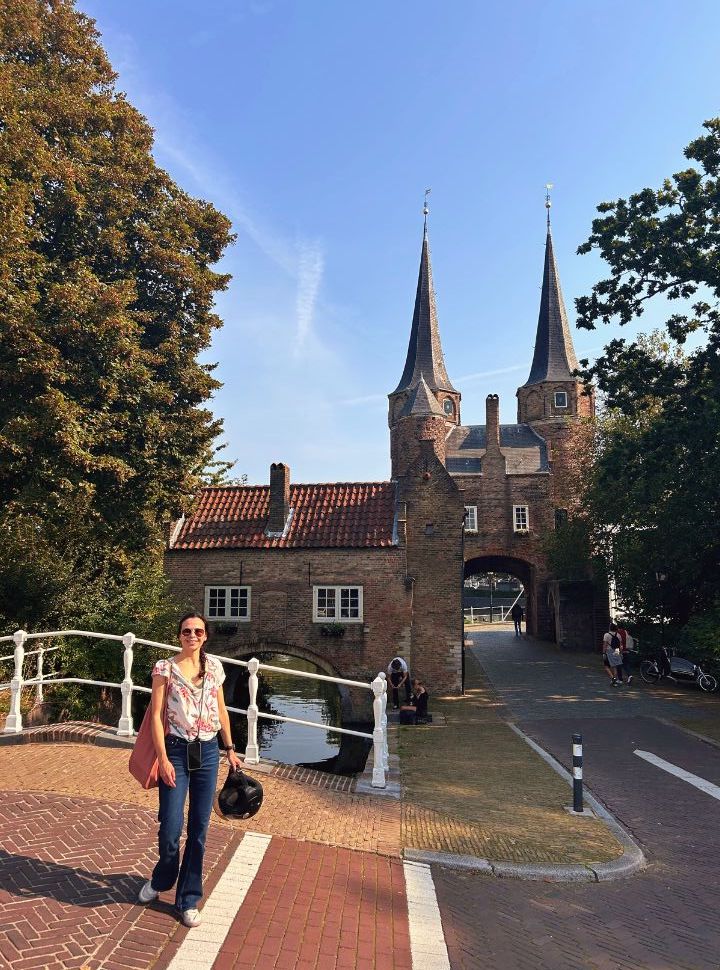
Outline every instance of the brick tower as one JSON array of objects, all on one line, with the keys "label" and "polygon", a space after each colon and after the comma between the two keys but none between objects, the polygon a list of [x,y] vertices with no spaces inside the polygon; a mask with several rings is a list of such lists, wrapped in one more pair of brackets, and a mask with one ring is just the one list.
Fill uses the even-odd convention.
[{"label": "brick tower", "polygon": [[547,230],[542,290],[533,360],[528,380],[518,391],[518,424],[528,424],[550,443],[564,436],[568,423],[580,417],[591,417],[594,413],[593,395],[584,393],[582,383],[573,373],[579,366],[574,350],[553,249],[548,202]]},{"label": "brick tower", "polygon": [[426,211],[417,288],[408,349],[404,369],[398,385],[389,396],[388,422],[390,427],[392,476],[395,480],[404,474],[409,462],[416,453],[419,439],[435,441],[435,452],[444,465],[444,441],[449,430],[460,423],[460,394],[451,383],[446,370],[440,338],[432,276],[427,226]]}]

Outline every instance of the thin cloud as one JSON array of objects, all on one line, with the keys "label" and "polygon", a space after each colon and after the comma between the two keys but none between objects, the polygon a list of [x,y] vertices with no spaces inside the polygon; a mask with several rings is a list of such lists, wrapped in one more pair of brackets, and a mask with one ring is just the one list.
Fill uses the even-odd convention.
[{"label": "thin cloud", "polygon": [[480,372],[459,377],[453,379],[458,383],[465,383],[480,379],[484,379],[510,373],[528,369],[530,365],[529,362],[488,371]]},{"label": "thin cloud", "polygon": [[324,267],[324,258],[321,248],[317,242],[299,242],[298,247],[298,264],[297,279],[295,351],[296,355],[302,351],[311,332],[316,303]]}]

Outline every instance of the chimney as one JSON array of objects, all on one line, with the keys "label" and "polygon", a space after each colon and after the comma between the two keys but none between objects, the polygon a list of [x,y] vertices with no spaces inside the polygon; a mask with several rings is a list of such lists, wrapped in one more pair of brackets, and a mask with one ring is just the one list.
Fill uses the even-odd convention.
[{"label": "chimney", "polygon": [[269,511],[266,534],[280,536],[284,533],[290,509],[289,501],[290,491],[290,476],[289,467],[283,463],[279,462],[270,464],[270,488]]},{"label": "chimney", "polygon": [[486,448],[488,453],[498,454],[500,450],[499,402],[499,398],[497,394],[489,394],[486,399]]}]

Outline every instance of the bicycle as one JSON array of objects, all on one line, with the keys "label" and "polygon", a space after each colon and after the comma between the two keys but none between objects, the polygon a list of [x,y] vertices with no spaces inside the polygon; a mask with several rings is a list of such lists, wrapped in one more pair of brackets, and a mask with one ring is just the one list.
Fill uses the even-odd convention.
[{"label": "bicycle", "polygon": [[672,652],[662,647],[660,656],[656,658],[643,660],[640,665],[640,675],[643,681],[649,684],[656,684],[661,680],[665,679],[678,683],[696,683],[704,692],[714,692],[718,686],[717,678],[701,669],[700,665],[686,659],[674,656]]}]

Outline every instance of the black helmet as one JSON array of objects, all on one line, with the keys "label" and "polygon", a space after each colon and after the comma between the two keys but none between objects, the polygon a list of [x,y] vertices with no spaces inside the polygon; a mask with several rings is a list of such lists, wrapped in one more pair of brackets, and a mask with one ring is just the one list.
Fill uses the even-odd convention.
[{"label": "black helmet", "polygon": [[231,769],[224,785],[218,794],[216,806],[222,816],[228,818],[246,819],[255,815],[261,807],[263,796],[263,788],[259,781],[246,775],[239,769],[235,771]]}]

